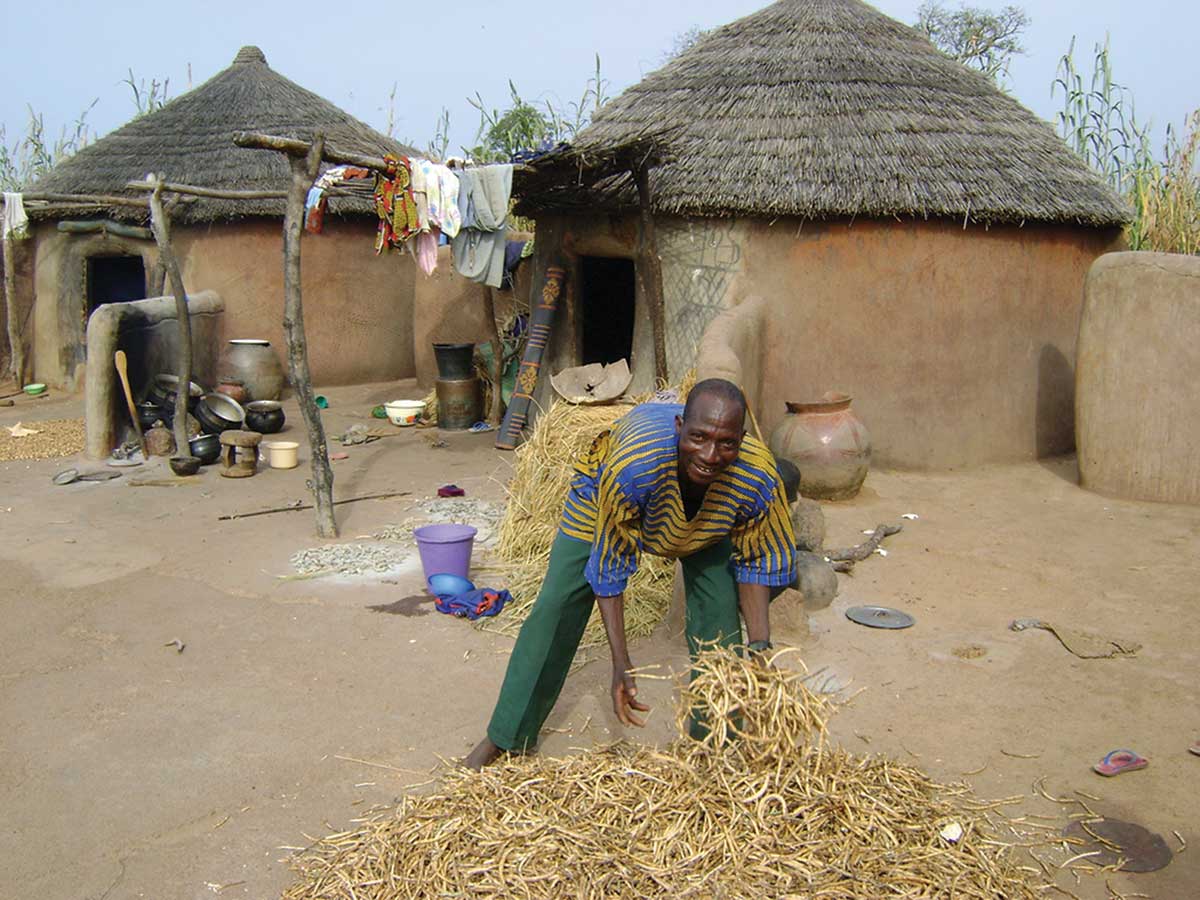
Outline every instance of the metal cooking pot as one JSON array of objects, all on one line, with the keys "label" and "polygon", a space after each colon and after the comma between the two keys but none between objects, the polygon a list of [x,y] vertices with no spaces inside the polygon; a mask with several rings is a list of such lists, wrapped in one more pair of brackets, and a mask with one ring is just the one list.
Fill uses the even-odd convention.
[{"label": "metal cooking pot", "polygon": [[202,396],[196,406],[195,414],[205,432],[211,434],[218,434],[224,431],[241,427],[245,420],[245,412],[242,406],[230,397],[219,393],[209,393]]}]

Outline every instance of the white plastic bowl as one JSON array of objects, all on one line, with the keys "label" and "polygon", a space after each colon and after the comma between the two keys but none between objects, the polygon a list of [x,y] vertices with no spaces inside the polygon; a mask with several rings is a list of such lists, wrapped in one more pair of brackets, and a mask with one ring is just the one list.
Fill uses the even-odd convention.
[{"label": "white plastic bowl", "polygon": [[298,443],[287,441],[269,441],[261,444],[267,451],[270,468],[285,469],[295,468],[298,464]]},{"label": "white plastic bowl", "polygon": [[385,411],[391,424],[399,426],[408,426],[415,425],[418,418],[424,411],[426,402],[417,400],[396,400],[384,404]]}]

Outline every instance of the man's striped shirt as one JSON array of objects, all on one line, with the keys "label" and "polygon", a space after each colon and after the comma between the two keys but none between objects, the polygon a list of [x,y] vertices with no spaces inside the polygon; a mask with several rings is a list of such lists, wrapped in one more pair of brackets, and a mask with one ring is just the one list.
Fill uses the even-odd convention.
[{"label": "man's striped shirt", "polygon": [[737,459],[708,487],[701,508],[691,520],[686,517],[679,486],[676,416],[682,415],[682,404],[647,403],[635,407],[595,440],[590,450],[578,461],[560,525],[563,534],[593,544],[585,575],[599,597],[622,593],[643,552],[670,558],[687,556],[729,537],[733,545],[732,561],[737,582],[772,586],[787,585],[794,581],[795,539],[784,492],[771,452],[756,438],[745,436]]}]

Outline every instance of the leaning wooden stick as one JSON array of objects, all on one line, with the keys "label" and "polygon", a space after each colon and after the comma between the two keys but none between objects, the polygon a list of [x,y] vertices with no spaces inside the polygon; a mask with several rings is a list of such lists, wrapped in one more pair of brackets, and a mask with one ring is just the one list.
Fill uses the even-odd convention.
[{"label": "leaning wooden stick", "polygon": [[179,268],[170,241],[168,219],[162,203],[163,182],[160,176],[149,175],[145,183],[151,190],[149,201],[151,213],[151,227],[159,252],[159,262],[170,284],[175,302],[177,320],[177,389],[173,422],[173,432],[177,456],[190,456],[187,427],[188,405],[190,398],[192,363],[192,343],[188,300]]}]

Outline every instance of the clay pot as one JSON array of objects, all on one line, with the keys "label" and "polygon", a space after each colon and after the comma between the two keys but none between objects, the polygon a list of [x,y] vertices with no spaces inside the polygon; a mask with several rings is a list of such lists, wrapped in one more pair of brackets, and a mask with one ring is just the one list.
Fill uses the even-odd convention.
[{"label": "clay pot", "polygon": [[770,436],[769,447],[776,456],[790,460],[801,470],[801,496],[813,499],[839,500],[854,497],[859,491],[869,468],[871,453],[870,437],[866,428],[851,410],[852,397],[836,392],[828,392],[819,401],[787,404],[788,413]]},{"label": "clay pot", "polygon": [[136,406],[138,416],[143,432],[147,432],[154,426],[156,422],[163,420],[163,415],[157,404],[151,400],[146,400],[137,403]]},{"label": "clay pot", "polygon": [[222,377],[213,391],[224,394],[240,404],[245,405],[248,401],[248,392],[244,384],[241,380],[230,377]]},{"label": "clay pot", "polygon": [[175,442],[172,434],[160,421],[156,420],[156,424],[144,433],[144,439],[147,452],[150,456],[169,456],[175,452]]},{"label": "clay pot", "polygon": [[263,434],[272,434],[281,430],[285,421],[285,416],[281,404],[276,401],[261,400],[248,403],[245,408],[246,412],[245,425],[247,429]]},{"label": "clay pot", "polygon": [[201,462],[198,458],[190,456],[183,456],[169,458],[169,465],[171,469],[176,475],[183,476],[188,476],[195,475],[200,468]]},{"label": "clay pot", "polygon": [[268,341],[251,339],[235,339],[228,342],[220,360],[219,369],[230,378],[238,380],[244,385],[248,400],[280,400],[286,379],[281,362]]}]

